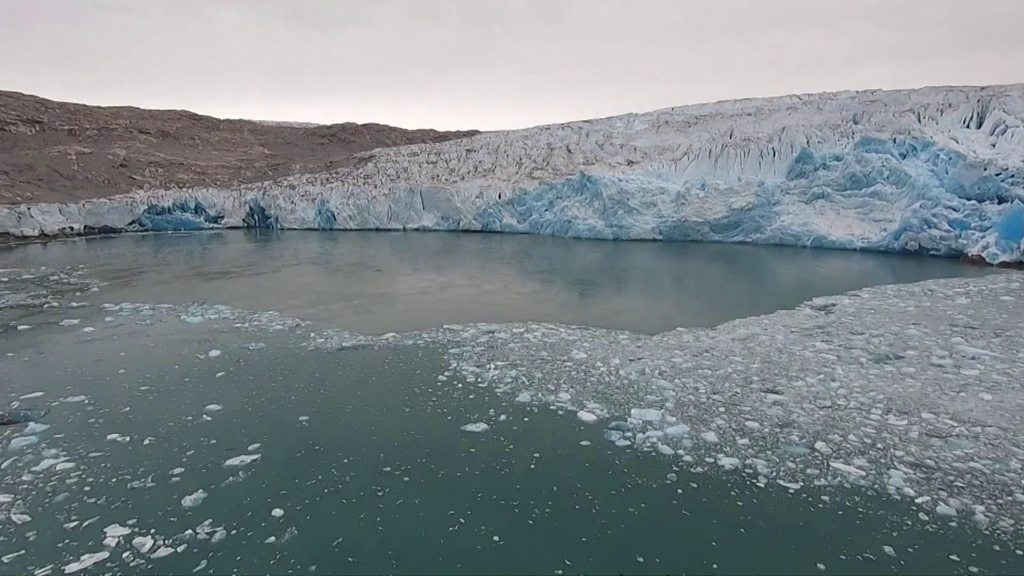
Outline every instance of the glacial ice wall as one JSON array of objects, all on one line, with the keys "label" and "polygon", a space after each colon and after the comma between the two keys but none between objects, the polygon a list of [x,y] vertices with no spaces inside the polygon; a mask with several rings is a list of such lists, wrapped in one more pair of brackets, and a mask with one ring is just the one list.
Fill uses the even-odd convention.
[{"label": "glacial ice wall", "polygon": [[1024,85],[986,87],[944,87],[902,91],[847,92],[713,103],[514,131],[494,132],[449,142],[381,149],[362,154],[353,168],[227,189],[151,191],[78,203],[0,207],[0,232],[28,236],[131,230],[183,230],[222,227],[306,229],[412,229],[498,231],[590,238],[745,242],[981,257],[992,263],[1024,261]]}]

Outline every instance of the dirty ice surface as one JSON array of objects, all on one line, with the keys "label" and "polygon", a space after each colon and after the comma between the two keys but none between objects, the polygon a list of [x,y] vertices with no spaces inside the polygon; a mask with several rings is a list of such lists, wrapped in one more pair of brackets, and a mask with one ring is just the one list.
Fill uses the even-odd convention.
[{"label": "dirty ice surface", "polygon": [[0,427],[0,521],[6,525],[0,543],[4,571],[45,575],[84,571],[202,573],[558,572],[1021,573],[1024,567],[1018,524],[1024,517],[1020,472],[1024,431],[1021,416],[1023,276],[1011,273],[874,288],[812,301],[798,308],[705,329],[684,329],[655,336],[554,324],[472,324],[373,337],[319,326],[271,312],[252,312],[217,304],[166,305],[111,302],[81,268],[11,273],[5,289],[35,302],[0,309],[5,409],[50,409],[37,421]]}]

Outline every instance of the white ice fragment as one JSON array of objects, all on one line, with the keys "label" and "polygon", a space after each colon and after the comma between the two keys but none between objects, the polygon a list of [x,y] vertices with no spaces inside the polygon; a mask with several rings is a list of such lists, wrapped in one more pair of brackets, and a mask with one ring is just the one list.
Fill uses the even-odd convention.
[{"label": "white ice fragment", "polygon": [[516,396],[515,401],[521,403],[527,403],[531,402],[532,398],[532,394],[529,392],[522,392]]},{"label": "white ice fragment", "polygon": [[586,423],[591,423],[597,420],[598,418],[596,415],[587,411],[581,410],[577,412],[577,418],[582,421]]},{"label": "white ice fragment", "polygon": [[22,400],[35,398],[43,396],[46,392],[39,391],[31,393],[25,394],[19,397]]},{"label": "white ice fragment", "polygon": [[476,433],[480,433],[489,430],[490,426],[483,422],[476,422],[467,424],[460,427],[460,430],[467,432]]},{"label": "white ice fragment", "polygon": [[21,525],[31,521],[32,517],[26,514],[13,512],[8,515],[13,523],[17,525]]},{"label": "white ice fragment", "polygon": [[185,472],[185,468],[181,467],[176,467],[170,471],[170,475],[175,476],[177,476]]},{"label": "white ice fragment", "polygon": [[116,523],[108,526],[104,528],[104,533],[106,537],[118,538],[126,535],[131,533],[131,529],[120,525]]},{"label": "white ice fragment", "polygon": [[645,408],[638,409],[634,408],[630,413],[631,418],[638,420],[656,422],[662,420],[663,414],[661,410]]},{"label": "white ice fragment", "polygon": [[63,567],[63,572],[66,574],[71,574],[85,569],[99,562],[106,560],[110,555],[108,551],[98,552],[81,555],[78,561],[69,564]]},{"label": "white ice fragment", "polygon": [[37,422],[32,422],[22,431],[21,435],[34,435],[42,432],[50,428],[50,425]]},{"label": "white ice fragment", "polygon": [[957,516],[957,510],[950,506],[945,503],[940,502],[936,507],[935,510],[936,513],[942,516],[953,517]]},{"label": "white ice fragment", "polygon": [[218,357],[222,354],[221,350],[215,349],[213,349],[208,352],[206,356],[209,358],[214,358]]},{"label": "white ice fragment", "polygon": [[87,400],[87,396],[83,395],[72,396],[63,398],[59,401],[66,403],[78,403],[83,402]]},{"label": "white ice fragment", "polygon": [[670,456],[675,454],[675,450],[668,446],[659,442],[656,447],[658,452],[664,455]]},{"label": "white ice fragment", "polygon": [[204,407],[204,411],[212,413],[221,411],[223,409],[222,405],[218,404],[210,404]]},{"label": "white ice fragment", "polygon": [[582,360],[587,358],[588,356],[587,354],[578,350],[572,350],[569,355],[572,360]]},{"label": "white ice fragment", "polygon": [[16,330],[20,331],[28,330],[34,327],[30,325],[22,324],[24,325],[17,325]]},{"label": "white ice fragment", "polygon": [[9,503],[13,501],[15,497],[13,494],[9,494],[3,493],[5,494],[0,494],[0,504],[2,504]]},{"label": "white ice fragment", "polygon": [[276,518],[281,518],[284,514],[284,510],[280,508],[275,508],[271,510],[271,515]]},{"label": "white ice fragment", "polygon": [[822,441],[817,441],[813,446],[815,450],[819,452],[824,455],[829,455],[833,453],[833,451],[829,445]]},{"label": "white ice fragment", "polygon": [[740,460],[734,457],[722,456],[718,458],[717,463],[721,466],[725,468],[732,468],[736,467],[740,465]]},{"label": "white ice fragment", "polygon": [[154,546],[155,542],[154,538],[148,536],[140,536],[133,539],[131,543],[133,547],[141,553],[144,554],[148,553],[150,549]]},{"label": "white ice fragment", "polygon": [[867,474],[865,471],[838,461],[830,461],[829,465],[834,468],[841,471],[856,477],[863,477]]},{"label": "white ice fragment", "polygon": [[154,552],[149,558],[157,559],[165,557],[171,554],[175,551],[174,548],[168,547],[166,546],[162,546]]},{"label": "white ice fragment", "polygon": [[247,454],[234,457],[229,459],[224,462],[224,467],[238,467],[247,465],[261,458],[261,454]]},{"label": "white ice fragment", "polygon": [[679,437],[687,435],[690,431],[690,427],[684,424],[677,424],[672,426],[671,426],[664,429],[664,433],[669,436],[675,437]]},{"label": "white ice fragment", "polygon": [[227,535],[227,530],[221,529],[214,533],[210,540],[211,544],[215,544],[225,539]]},{"label": "white ice fragment", "polygon": [[4,555],[5,556],[0,557],[0,562],[7,564],[14,560],[16,558],[26,553],[26,550],[22,549],[20,551]]},{"label": "white ice fragment", "polygon": [[248,446],[247,449],[248,452],[255,452],[255,451],[260,449],[262,445],[261,443],[255,443]]},{"label": "white ice fragment", "polygon": [[181,505],[185,508],[192,508],[201,504],[208,494],[205,490],[200,489],[186,496],[181,499]]},{"label": "white ice fragment", "polygon": [[82,320],[78,319],[65,319],[61,321],[60,320],[59,325],[63,327],[67,327],[72,326],[77,324]]},{"label": "white ice fragment", "polygon": [[22,436],[14,438],[9,442],[7,449],[10,451],[16,451],[31,445],[36,444],[40,439],[36,436],[30,435],[28,436]]},{"label": "white ice fragment", "polygon": [[715,443],[719,442],[719,438],[717,434],[713,431],[708,431],[700,434],[700,438],[706,442],[711,443]]},{"label": "white ice fragment", "polygon": [[890,546],[886,545],[882,545],[882,550],[888,555],[892,557],[896,557],[896,553],[894,548]]}]

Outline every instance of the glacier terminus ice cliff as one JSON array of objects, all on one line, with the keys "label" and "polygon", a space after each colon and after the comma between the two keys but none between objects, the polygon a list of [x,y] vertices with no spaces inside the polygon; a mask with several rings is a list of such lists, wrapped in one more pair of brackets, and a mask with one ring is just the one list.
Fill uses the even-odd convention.
[{"label": "glacier terminus ice cliff", "polygon": [[410,229],[530,233],[582,238],[738,242],[976,257],[993,264],[1024,261],[1024,85],[981,87],[936,87],[913,90],[845,92],[719,102],[513,131],[495,132],[434,144],[420,144],[364,152],[351,168],[223,189],[150,190],[69,204],[31,204],[0,207],[0,232],[19,237],[70,235],[108,232],[190,230],[223,227],[299,229]]}]

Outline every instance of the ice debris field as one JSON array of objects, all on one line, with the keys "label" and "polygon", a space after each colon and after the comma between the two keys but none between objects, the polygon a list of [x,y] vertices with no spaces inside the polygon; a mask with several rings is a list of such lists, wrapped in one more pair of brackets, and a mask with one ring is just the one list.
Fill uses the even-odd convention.
[{"label": "ice debris field", "polygon": [[[1012,271],[971,279],[932,280],[914,284],[874,287],[838,296],[817,298],[791,310],[729,322],[711,329],[680,329],[654,336],[618,331],[539,323],[449,326],[416,332],[370,336],[313,326],[272,312],[253,313],[220,305],[198,304],[183,306],[122,303],[101,304],[104,322],[127,318],[143,326],[155,323],[211,324],[252,334],[283,333],[315,351],[442,344],[448,365],[435,379],[443,386],[477,389],[507,401],[545,407],[603,430],[604,440],[620,449],[648,452],[693,473],[734,475],[756,488],[800,493],[813,487],[835,486],[886,494],[906,505],[924,526],[969,526],[1018,542],[1024,514],[1024,352],[1024,334],[1018,325],[1024,314],[1024,276]],[[89,474],[90,458],[66,453],[45,439],[50,425],[39,421],[5,431],[4,481],[0,482],[0,512],[16,526],[33,522],[22,501],[34,490],[37,477]],[[97,563],[118,560],[140,567],[194,545],[215,544],[230,533],[210,519],[182,534],[163,535],[131,522],[107,525],[92,517],[68,521],[68,530],[99,529],[95,551],[36,573],[75,573]],[[4,332],[41,328],[7,318],[10,313],[39,307],[63,310],[73,320],[83,294],[100,289],[81,269],[3,271],[0,305]],[[241,481],[249,468],[261,466],[261,443],[217,463],[229,477],[225,482]],[[9,408],[25,408],[41,401],[57,406],[92,402],[87,394],[48,398],[38,392],[21,395]],[[509,424],[493,410],[487,419],[451,423],[466,434],[485,436]],[[181,496],[182,509],[201,508],[210,493],[201,486]],[[149,441],[112,431],[104,439],[110,445]],[[199,419],[217,418],[224,406],[207,402]],[[199,361],[219,362],[223,350],[208,347]],[[53,329],[83,331],[92,327],[61,321]],[[280,543],[294,535],[287,532],[267,537],[267,543]],[[133,479],[131,486],[144,487],[154,482],[152,476]],[[264,346],[254,341],[242,348],[257,354]],[[272,518],[285,517],[284,510],[274,508]],[[186,470],[179,468],[168,473],[176,479]]]},{"label": "ice debris field", "polygon": [[975,257],[993,264],[1024,261],[1024,85],[981,87],[937,87],[914,90],[846,92],[718,102],[514,131],[494,132],[442,143],[381,149],[362,154],[353,168],[233,188],[148,191],[72,204],[0,206],[0,233],[26,237],[130,231],[192,230],[219,227],[303,229],[393,229],[462,230],[542,234],[586,238],[741,242]]}]

